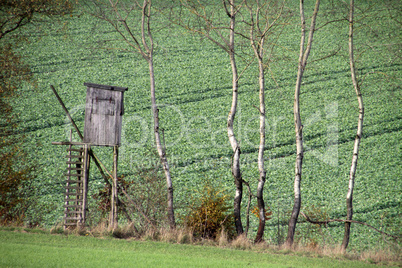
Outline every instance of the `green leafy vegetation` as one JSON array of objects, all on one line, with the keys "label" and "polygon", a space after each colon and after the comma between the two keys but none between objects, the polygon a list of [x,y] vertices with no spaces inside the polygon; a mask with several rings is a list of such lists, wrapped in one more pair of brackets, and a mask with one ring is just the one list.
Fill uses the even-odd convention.
[{"label": "green leafy vegetation", "polygon": [[[37,175],[32,184],[36,204],[26,211],[26,222],[49,227],[61,222],[63,215],[65,148],[51,145],[51,141],[66,141],[71,127],[50,88],[50,83],[55,86],[79,127],[84,128],[85,82],[129,87],[125,97],[125,109],[118,173],[133,178],[144,165],[151,167],[154,157],[148,155],[149,148],[154,146],[150,108],[148,68],[138,55],[121,50],[100,48],[124,47],[117,34],[107,25],[76,10],[74,16],[62,18],[62,23],[28,25],[16,34],[26,38],[30,43],[19,43],[17,49],[31,69],[38,87],[25,83],[19,90],[19,96],[12,107],[19,116],[19,123],[14,130],[27,136],[24,147],[28,155],[27,164],[35,162]],[[229,59],[226,54],[208,42],[179,28],[159,28],[155,26],[155,60],[156,92],[173,181],[177,215],[182,218],[187,215],[187,200],[194,192],[201,191],[206,180],[234,196],[230,162],[232,151],[227,140],[226,121],[231,101],[231,75]],[[354,219],[365,222],[386,232],[401,235],[401,125],[400,105],[401,91],[400,25],[394,20],[385,6],[364,11],[370,6],[364,2],[355,17],[360,19],[355,38],[356,48],[360,53],[358,63],[366,112],[354,194]],[[303,208],[321,208],[329,218],[344,218],[346,214],[345,198],[358,113],[356,99],[350,79],[347,51],[347,23],[343,21],[327,25],[316,32],[312,52],[302,87],[301,110],[304,127],[305,154],[301,187]],[[288,214],[292,206],[295,150],[293,114],[293,93],[297,68],[299,21],[297,14],[285,28],[274,51],[266,85],[266,153],[267,178],[264,195],[265,202],[272,212],[272,219],[267,222],[264,239],[275,244],[287,228]],[[258,111],[254,106],[258,105],[258,83],[256,65],[240,60],[240,69],[245,69],[239,81],[239,105],[234,128],[240,141],[243,179],[248,180],[254,192],[258,179],[257,157],[258,145]],[[386,242],[381,235],[363,226],[352,224],[350,250],[388,247],[391,242]],[[97,194],[104,186],[104,180],[92,164],[89,186],[89,197]],[[324,229],[329,234],[331,244],[340,244],[343,233],[343,223],[331,223]],[[98,147],[93,150],[111,171],[112,165],[112,150]],[[318,27],[331,19],[332,6],[323,2],[318,19]],[[89,217],[98,213],[96,200],[89,198]],[[258,218],[250,217],[250,235],[254,236],[258,226]],[[155,25],[167,25],[167,20],[157,14],[154,19]],[[338,50],[335,56],[319,60]],[[78,136],[74,134],[72,140],[79,141]],[[248,44],[240,44],[245,51]],[[297,13],[297,6],[290,8]]]},{"label": "green leafy vegetation", "polygon": [[18,124],[18,117],[13,113],[12,104],[17,96],[17,88],[21,85],[19,79],[30,81],[31,76],[27,74],[29,69],[26,65],[21,62],[21,58],[14,53],[11,44],[4,47],[0,47],[1,66],[0,81],[0,111],[1,115],[0,122],[0,217],[0,223],[4,224],[15,223],[22,223],[25,216],[25,212],[28,206],[27,201],[29,189],[28,187],[29,181],[33,178],[32,171],[32,167],[22,164],[26,158],[26,153],[23,149],[23,136],[17,134],[14,130]]}]

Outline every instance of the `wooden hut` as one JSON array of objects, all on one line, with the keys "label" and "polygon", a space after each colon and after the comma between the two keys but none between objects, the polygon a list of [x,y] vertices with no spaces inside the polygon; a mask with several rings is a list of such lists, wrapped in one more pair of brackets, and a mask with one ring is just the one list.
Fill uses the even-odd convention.
[{"label": "wooden hut", "polygon": [[87,86],[87,90],[85,114],[84,143],[88,143],[92,145],[101,146],[116,146],[120,145],[121,139],[122,115],[124,114],[124,101],[123,103],[124,92],[127,88],[87,83],[83,84]]}]

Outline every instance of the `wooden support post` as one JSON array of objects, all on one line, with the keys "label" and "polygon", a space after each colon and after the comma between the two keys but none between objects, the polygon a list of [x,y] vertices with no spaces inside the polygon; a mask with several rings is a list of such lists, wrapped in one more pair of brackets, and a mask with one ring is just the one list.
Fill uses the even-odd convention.
[{"label": "wooden support post", "polygon": [[113,230],[117,228],[118,224],[117,205],[117,177],[117,172],[118,152],[118,146],[114,146],[113,157],[113,180],[112,187],[111,204],[111,208],[109,222],[109,230]]},{"label": "wooden support post", "polygon": [[[66,230],[67,228],[67,224],[66,226],[67,221],[66,219],[69,211],[68,207],[69,203],[68,201],[65,201],[64,218],[64,225],[63,229]],[[70,176],[67,176],[66,189],[66,193],[65,200],[67,200],[69,196],[69,191],[70,191],[68,187],[70,187]],[[71,166],[71,164],[68,164],[67,169],[68,174],[70,174]],[[69,137],[70,143],[72,140],[72,131],[70,128],[70,133]],[[68,152],[71,153],[72,145],[69,145]],[[71,158],[67,160],[70,162],[71,162]]]},{"label": "wooden support post", "polygon": [[81,227],[85,226],[87,207],[88,203],[87,199],[88,187],[89,171],[90,165],[90,159],[89,155],[90,145],[87,144],[83,146],[84,150],[83,154],[84,159],[83,176],[82,178],[83,182],[83,190],[82,194],[83,198],[82,207],[82,219],[80,223]]},{"label": "wooden support post", "polygon": [[66,114],[73,126],[79,136],[81,140],[83,140],[83,136],[82,134],[75,123],[68,111],[60,97],[55,89],[53,85],[50,85],[50,86],[52,90],[62,107]]}]

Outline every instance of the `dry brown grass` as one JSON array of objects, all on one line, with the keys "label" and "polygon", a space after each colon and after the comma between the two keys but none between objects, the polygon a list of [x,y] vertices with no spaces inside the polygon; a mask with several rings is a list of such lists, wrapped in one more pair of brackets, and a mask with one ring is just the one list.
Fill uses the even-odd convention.
[{"label": "dry brown grass", "polygon": [[182,230],[179,229],[178,231],[177,238],[177,243],[184,244],[192,244],[194,243],[194,239],[193,234],[191,231],[186,229]]},{"label": "dry brown grass", "polygon": [[149,229],[141,235],[134,232],[134,228],[130,225],[121,225],[112,232],[108,230],[107,223],[103,222],[91,228],[78,229],[67,231],[63,231],[62,225],[58,224],[49,231],[52,233],[60,233],[80,235],[90,235],[96,237],[111,237],[127,239],[127,238],[151,241],[160,241],[168,243],[188,244],[208,246],[213,246],[243,250],[250,250],[260,252],[267,252],[275,254],[287,254],[311,257],[328,257],[336,259],[343,259],[365,261],[365,262],[386,265],[390,265],[402,267],[402,261],[400,247],[389,249],[372,250],[361,252],[348,251],[348,253],[342,253],[339,245],[322,245],[315,243],[296,243],[290,248],[280,245],[270,244],[264,241],[260,243],[254,244],[245,234],[238,236],[235,240],[230,240],[226,232],[222,230],[215,240],[200,238],[196,239],[191,230],[185,228],[169,229],[171,228]]},{"label": "dry brown grass", "polygon": [[395,266],[402,267],[402,260],[400,250],[396,249],[390,250],[392,249],[384,250],[385,249],[363,251],[363,252],[348,251],[347,253],[343,253],[339,245],[301,244],[297,244],[290,248],[283,246],[269,246],[270,252],[275,252],[281,254],[291,254],[310,257],[329,257],[335,259],[342,259],[355,260],[367,262],[373,264],[390,265]]},{"label": "dry brown grass", "polygon": [[166,228],[162,228],[158,231],[159,233],[159,240],[165,242],[171,243],[186,244],[192,244],[194,241],[193,233],[190,231],[186,229],[179,229],[181,228],[174,229]]},{"label": "dry brown grass", "polygon": [[50,230],[50,233],[53,234],[57,234],[64,233],[63,223],[61,222],[59,222],[53,226]]},{"label": "dry brown grass", "polygon": [[99,237],[108,236],[110,232],[108,231],[108,227],[107,222],[103,222],[105,221],[101,222],[97,225],[94,226],[90,228],[87,228],[88,232],[91,236]]},{"label": "dry brown grass", "polygon": [[373,250],[365,251],[360,254],[359,260],[361,260],[372,263],[381,264],[389,264],[397,266],[402,267],[402,261],[401,254],[398,254],[389,250],[379,249],[381,250]]},{"label": "dry brown grass", "polygon": [[154,229],[155,228],[151,228],[147,230],[146,231],[140,238],[142,240],[148,241],[151,240],[159,240],[159,234],[158,230]]},{"label": "dry brown grass", "polygon": [[217,240],[219,247],[227,247],[229,244],[229,242],[227,234],[224,229],[224,227],[221,231],[221,233],[217,236]]},{"label": "dry brown grass", "polygon": [[240,249],[244,250],[253,248],[252,247],[252,244],[250,240],[249,240],[245,234],[241,234],[243,235],[240,235],[235,239],[230,244],[232,248]]}]

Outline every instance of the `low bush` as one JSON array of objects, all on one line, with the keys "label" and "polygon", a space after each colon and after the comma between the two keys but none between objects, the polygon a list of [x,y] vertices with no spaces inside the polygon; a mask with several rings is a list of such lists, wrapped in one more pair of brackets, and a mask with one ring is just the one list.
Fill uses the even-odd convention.
[{"label": "low bush", "polygon": [[206,184],[198,197],[193,197],[192,201],[189,206],[189,213],[185,216],[184,221],[185,226],[193,231],[195,238],[216,239],[220,236],[223,229],[229,240],[235,236],[234,223],[234,218],[232,213],[230,204],[228,204],[229,196],[208,184]]}]

